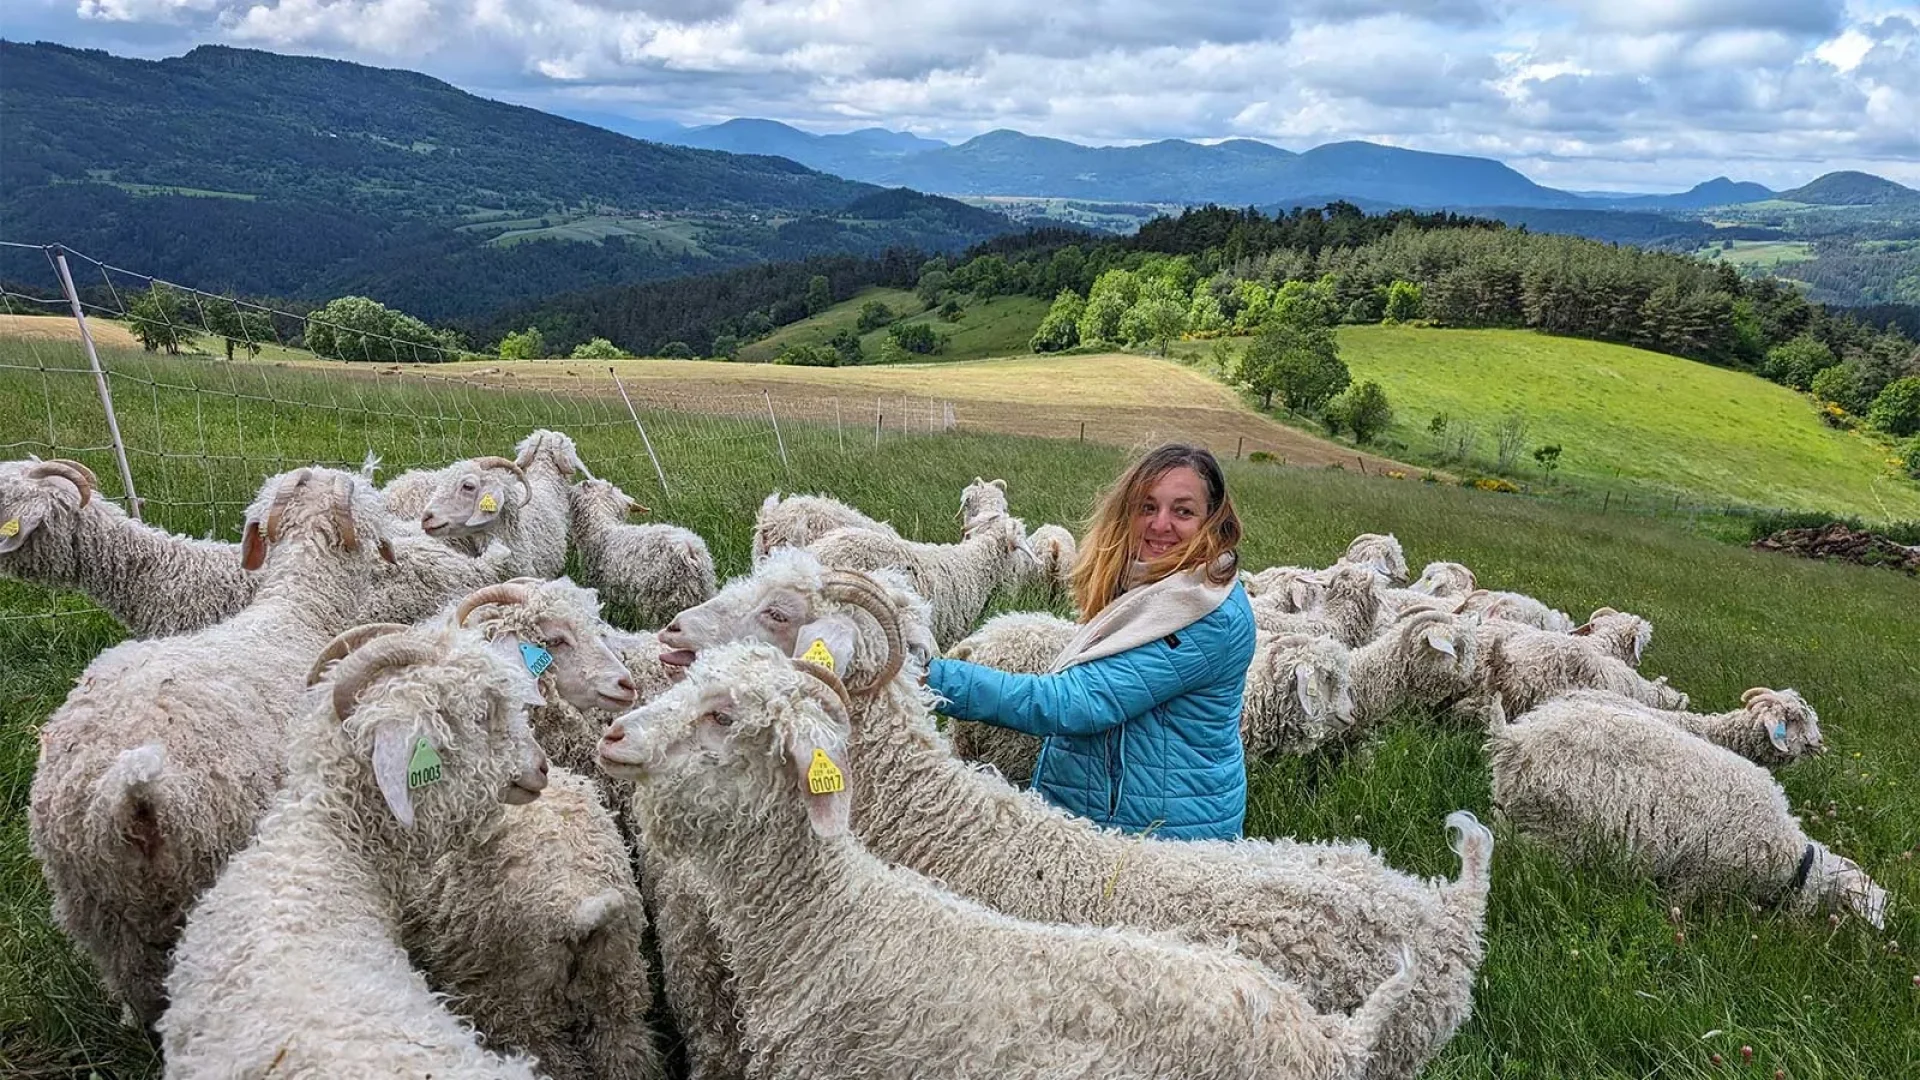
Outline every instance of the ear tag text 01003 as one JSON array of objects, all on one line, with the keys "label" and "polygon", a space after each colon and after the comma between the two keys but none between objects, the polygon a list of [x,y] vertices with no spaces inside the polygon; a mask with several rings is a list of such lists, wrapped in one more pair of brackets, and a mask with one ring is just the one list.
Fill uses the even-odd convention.
[{"label": "ear tag text 01003", "polygon": [[499,507],[498,500],[490,491],[482,494],[478,501],[478,508],[482,511],[490,513],[498,511]]},{"label": "ear tag text 01003", "polygon": [[0,537],[11,538],[20,534],[22,524],[20,517],[14,517],[0,525]]},{"label": "ear tag text 01003", "polygon": [[824,639],[815,638],[807,650],[801,655],[800,659],[816,664],[831,672],[837,670],[834,658]]},{"label": "ear tag text 01003", "polygon": [[814,795],[822,795],[836,793],[844,790],[845,782],[843,772],[828,756],[824,750],[815,747],[807,775],[809,792]]},{"label": "ear tag text 01003", "polygon": [[408,765],[407,785],[410,791],[439,781],[442,777],[442,761],[431,743],[424,737],[417,741]]},{"label": "ear tag text 01003", "polygon": [[552,664],[553,660],[551,653],[537,645],[523,642],[518,645],[522,660],[528,672],[537,678],[543,674]]}]

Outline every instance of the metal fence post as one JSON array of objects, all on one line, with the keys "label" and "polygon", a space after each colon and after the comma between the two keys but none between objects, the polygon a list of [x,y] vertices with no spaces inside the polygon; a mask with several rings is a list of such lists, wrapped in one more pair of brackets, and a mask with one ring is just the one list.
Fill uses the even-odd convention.
[{"label": "metal fence post", "polygon": [[614,368],[609,365],[609,372],[616,384],[632,419],[642,438],[645,447],[653,466],[664,497],[671,497],[661,464],[656,454],[645,429],[629,397]]},{"label": "metal fence post", "polygon": [[129,513],[136,520],[143,520],[141,503],[136,493],[108,382],[98,357],[94,342],[63,253],[55,250],[53,257],[65,293],[77,323],[96,383],[97,391],[103,406]]},{"label": "metal fence post", "polygon": [[790,471],[787,453],[771,400],[769,391],[762,390],[773,431],[776,437],[776,442],[784,471]]}]

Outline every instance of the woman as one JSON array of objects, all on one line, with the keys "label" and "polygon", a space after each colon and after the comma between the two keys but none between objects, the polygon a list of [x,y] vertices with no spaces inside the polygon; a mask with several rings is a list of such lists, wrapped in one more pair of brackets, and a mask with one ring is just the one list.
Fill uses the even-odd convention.
[{"label": "woman", "polygon": [[1256,636],[1249,601],[1237,578],[1241,526],[1216,459],[1204,449],[1175,444],[1159,447],[1140,460],[1104,495],[1074,569],[1072,586],[1083,623],[1048,675],[1011,674],[961,661],[937,658],[930,664],[926,684],[948,702],[941,710],[953,718],[994,724],[1044,738],[1032,785],[1050,803],[1108,826],[1179,839],[1234,838],[1242,833],[1247,789],[1240,732],[1241,701]]}]

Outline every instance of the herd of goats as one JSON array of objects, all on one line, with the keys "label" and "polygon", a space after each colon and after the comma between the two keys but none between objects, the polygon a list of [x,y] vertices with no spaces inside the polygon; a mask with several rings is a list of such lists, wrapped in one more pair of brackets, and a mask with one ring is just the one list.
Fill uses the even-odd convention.
[{"label": "herd of goats", "polygon": [[[694,1077],[1413,1077],[1468,1017],[1482,955],[1494,836],[1465,810],[1444,821],[1460,876],[1428,880],[1395,870],[1361,840],[1173,841],[1108,831],[1025,792],[1038,743],[1000,728],[943,721],[920,675],[938,654],[1021,672],[1047,672],[1075,625],[1048,612],[982,616],[1010,588],[1064,582],[1076,556],[1071,532],[1011,516],[1005,483],[977,479],[961,492],[959,543],[920,543],[827,496],[770,496],[755,517],[752,571],[720,587],[706,542],[689,529],[627,520],[645,508],[587,470],[569,436],[541,429],[506,457],[477,457],[373,485],[371,473],[310,466],[268,478],[247,510],[240,544],[183,537],[132,519],[71,459],[0,462],[0,572],[89,596],[135,635],[95,657],[41,729],[28,826],[58,922],[136,1024],[157,1031],[168,1077],[660,1077],[676,1043]],[[1433,562],[1413,581],[1394,537],[1367,533],[1328,568],[1278,567],[1242,574],[1260,629],[1241,722],[1249,762],[1351,746],[1389,718],[1486,730],[1493,802],[1514,828],[1571,859],[1628,857],[1672,892],[1723,890],[1797,914],[1839,907],[1881,927],[1888,897],[1859,866],[1806,835],[1770,771],[1824,750],[1816,712],[1795,690],[1755,687],[1730,712],[1695,714],[1682,692],[1635,670],[1653,629],[1645,619],[1603,607],[1581,624],[1527,595],[1481,589],[1467,566]],[[618,603],[646,632],[609,626],[601,603]]]}]

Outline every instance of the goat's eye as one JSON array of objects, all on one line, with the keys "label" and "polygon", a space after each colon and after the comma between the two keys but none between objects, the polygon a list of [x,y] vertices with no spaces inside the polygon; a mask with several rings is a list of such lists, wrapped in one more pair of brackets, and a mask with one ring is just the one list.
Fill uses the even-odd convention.
[{"label": "goat's eye", "polygon": [[733,717],[724,713],[716,711],[706,713],[703,719],[721,727],[731,726],[734,721]]},{"label": "goat's eye", "polygon": [[772,622],[785,624],[790,621],[788,616],[783,612],[777,609],[768,609],[765,614],[767,619]]},{"label": "goat's eye", "polygon": [[473,479],[464,480],[461,486],[463,490],[470,491],[474,490],[477,486],[477,483]]}]

